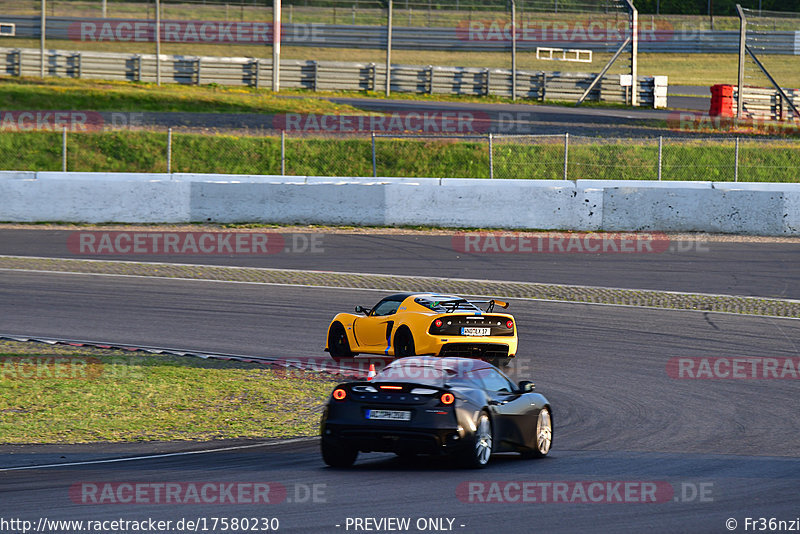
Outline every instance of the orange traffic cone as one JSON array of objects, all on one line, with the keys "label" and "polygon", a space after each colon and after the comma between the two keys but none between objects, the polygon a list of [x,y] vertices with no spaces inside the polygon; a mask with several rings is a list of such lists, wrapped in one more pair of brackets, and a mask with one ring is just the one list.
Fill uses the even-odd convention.
[{"label": "orange traffic cone", "polygon": [[376,376],[376,372],[374,363],[371,363],[369,367],[368,375],[367,376],[367,380],[369,381]]}]

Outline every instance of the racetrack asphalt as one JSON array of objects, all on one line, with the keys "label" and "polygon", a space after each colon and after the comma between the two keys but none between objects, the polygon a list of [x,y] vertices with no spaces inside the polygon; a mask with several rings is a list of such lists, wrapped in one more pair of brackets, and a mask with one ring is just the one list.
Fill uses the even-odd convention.
[{"label": "racetrack asphalt", "polygon": [[[731,137],[728,132],[714,133],[678,129],[679,110],[708,111],[708,98],[693,96],[669,96],[671,109],[658,109],[586,106],[582,107],[524,103],[508,103],[504,104],[369,98],[365,97],[320,97],[336,103],[349,105],[364,111],[380,113],[469,113],[472,118],[458,128],[472,128],[467,131],[460,130],[452,132],[430,131],[422,133],[459,135],[476,134],[561,135],[568,133],[572,136],[654,138],[662,135],[671,137],[714,136]],[[160,129],[171,127],[194,131],[239,130],[274,132],[286,126],[276,126],[273,114],[243,113],[164,112],[145,112],[135,114],[136,126]],[[290,128],[287,132],[289,136],[307,133],[327,133],[323,131],[294,131]],[[108,123],[113,122],[112,112],[101,112]],[[362,131],[361,135],[369,135],[370,131]]]},{"label": "racetrack asphalt", "polygon": [[[570,303],[513,301],[512,308],[520,328],[520,355],[509,371],[514,379],[532,378],[553,404],[556,429],[552,457],[537,462],[512,456],[497,457],[485,471],[463,471],[435,459],[407,463],[385,454],[365,454],[351,471],[324,468],[314,440],[243,449],[68,467],[0,472],[3,517],[77,519],[237,517],[279,517],[282,532],[344,532],[347,517],[452,517],[455,532],[509,532],[727,532],[724,521],[734,517],[743,529],[746,516],[795,520],[800,479],[798,380],[699,380],[671,378],[666,365],[672,358],[797,357],[800,352],[800,323],[796,320],[684,311],[671,311]],[[201,281],[5,271],[0,272],[0,332],[136,343],[268,356],[328,358],[322,350],[327,323],[334,313],[378,300],[380,292]],[[69,490],[79,483],[134,483],[203,482],[274,482],[286,488],[289,500],[274,504],[78,504]],[[456,491],[464,484],[493,482],[652,482],[668,485],[673,490],[658,503],[464,502]],[[4,466],[53,462],[53,452],[35,448],[25,450],[2,448]],[[114,454],[114,446],[100,445],[69,451],[64,462]],[[119,446],[118,456],[180,450],[173,445]],[[315,501],[303,498],[315,483],[322,494]]]},{"label": "racetrack asphalt", "polygon": [[[285,244],[283,250],[267,255],[102,255],[78,254],[67,246],[68,237],[81,229],[60,230],[0,228],[0,255],[118,260],[353,272],[499,280],[706,293],[796,299],[800,299],[800,271],[796,267],[800,253],[800,242],[739,242],[727,239],[698,236],[692,239],[669,237],[670,243],[665,251],[649,253],[492,253],[492,249],[480,249],[465,253],[451,235],[297,232],[266,229],[262,231],[280,233]],[[204,227],[193,227],[190,231],[202,231]],[[159,230],[139,228],[143,232]]]}]

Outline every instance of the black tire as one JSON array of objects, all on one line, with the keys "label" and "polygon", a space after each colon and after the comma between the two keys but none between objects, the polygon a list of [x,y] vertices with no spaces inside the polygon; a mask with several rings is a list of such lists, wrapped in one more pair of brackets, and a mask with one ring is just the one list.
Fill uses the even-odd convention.
[{"label": "black tire", "polygon": [[415,460],[418,456],[415,451],[411,450],[404,449],[404,450],[395,451],[396,456],[403,462],[410,462]]},{"label": "black tire", "polygon": [[356,355],[350,349],[349,342],[344,328],[342,324],[337,322],[332,325],[329,331],[328,344],[329,353],[335,361],[354,357]]},{"label": "black tire", "polygon": [[416,355],[413,337],[407,328],[402,328],[395,334],[394,341],[395,358],[407,357]]},{"label": "black tire", "polygon": [[481,412],[476,427],[475,435],[473,441],[467,449],[463,451],[461,458],[461,462],[465,467],[472,468],[483,468],[488,464],[493,450],[493,428],[491,420],[489,416],[486,412]]},{"label": "black tire", "polygon": [[534,448],[529,451],[524,452],[523,456],[527,458],[542,458],[548,455],[552,447],[553,433],[552,415],[550,411],[549,407],[545,406],[540,412],[537,419]]},{"label": "black tire", "polygon": [[321,451],[324,462],[331,467],[343,468],[352,466],[358,455],[358,450],[340,443],[327,439],[321,439]]},{"label": "black tire", "polygon": [[509,365],[511,360],[510,356],[505,358],[494,358],[490,359],[490,363],[496,367],[502,369],[507,368]]}]

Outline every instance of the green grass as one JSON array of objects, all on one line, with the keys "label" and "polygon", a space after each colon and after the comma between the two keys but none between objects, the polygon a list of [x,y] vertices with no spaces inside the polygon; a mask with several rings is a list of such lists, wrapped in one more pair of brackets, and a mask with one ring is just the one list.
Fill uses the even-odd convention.
[{"label": "green grass", "polygon": [[[488,142],[481,140],[378,138],[376,144],[377,176],[489,178]],[[280,137],[184,134],[173,134],[172,172],[251,174],[280,174]],[[166,172],[166,134],[142,131],[117,131],[101,133],[75,133],[68,136],[68,170],[90,172]],[[657,139],[601,139],[576,137],[569,144],[568,179],[657,179]],[[310,138],[286,137],[286,171],[289,176],[372,176],[371,140],[369,135],[344,138]],[[675,140],[665,139],[662,156],[662,180],[734,180],[735,147],[732,139]],[[497,138],[494,147],[494,178],[563,179],[563,138]],[[742,138],[739,151],[739,181],[800,182],[800,144],[791,139],[767,140]],[[0,170],[61,170],[60,134],[45,132],[0,132]]]},{"label": "green grass", "polygon": [[142,355],[120,351],[51,346],[42,351],[42,345],[0,341],[0,443],[72,443],[104,441],[195,440],[239,438],[273,438],[316,435],[322,406],[335,382],[323,375],[295,372],[291,375],[256,364],[194,359],[183,357]]},{"label": "green grass", "polygon": [[277,96],[269,90],[244,87],[203,86],[193,86],[166,84],[160,87],[150,83],[120,82],[55,78],[0,78],[0,102],[3,110],[80,110],[134,112],[150,111],[167,112],[272,113],[329,113],[356,112],[354,108],[320,99],[301,95],[290,99]]},{"label": "green grass", "polygon": [[[572,143],[569,150],[568,179],[577,179],[658,180],[658,141],[628,140],[621,139],[602,143],[592,142]],[[662,155],[662,180],[701,180],[734,181],[735,146],[733,141],[687,140],[676,142],[665,140]],[[800,146],[791,140],[768,142],[755,140],[740,142],[739,181],[770,182],[800,182],[797,169],[800,164]],[[500,145],[494,153],[495,178],[525,178],[548,179],[563,177],[563,147],[554,144],[533,146],[519,145]]]},{"label": "green grass", "polygon": [[[0,78],[0,110],[61,110],[139,112],[262,113],[369,114],[352,106],[331,102],[328,98],[384,98],[384,93],[380,91],[314,91],[295,89],[284,89],[278,95],[267,89],[210,85],[195,86],[172,84],[164,84],[159,87],[152,83],[88,80],[84,79],[15,77]],[[512,99],[492,95],[486,96],[396,93],[391,94],[391,99],[430,101],[443,101],[485,103],[511,103]],[[626,107],[622,104],[602,102],[584,102],[584,107]],[[526,104],[537,105],[540,101],[526,100]]]}]

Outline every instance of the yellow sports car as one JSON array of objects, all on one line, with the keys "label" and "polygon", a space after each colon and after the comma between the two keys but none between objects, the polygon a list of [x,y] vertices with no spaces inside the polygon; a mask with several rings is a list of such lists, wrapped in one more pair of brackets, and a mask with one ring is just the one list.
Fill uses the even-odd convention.
[{"label": "yellow sports car", "polygon": [[493,312],[496,307],[507,308],[508,304],[499,300],[471,301],[457,296],[426,293],[402,293],[386,297],[370,309],[355,306],[355,314],[343,313],[336,315],[329,326],[326,349],[335,360],[349,358],[361,353],[400,357],[420,355],[479,358],[504,367],[516,353],[518,341],[514,318],[510,314]]}]

